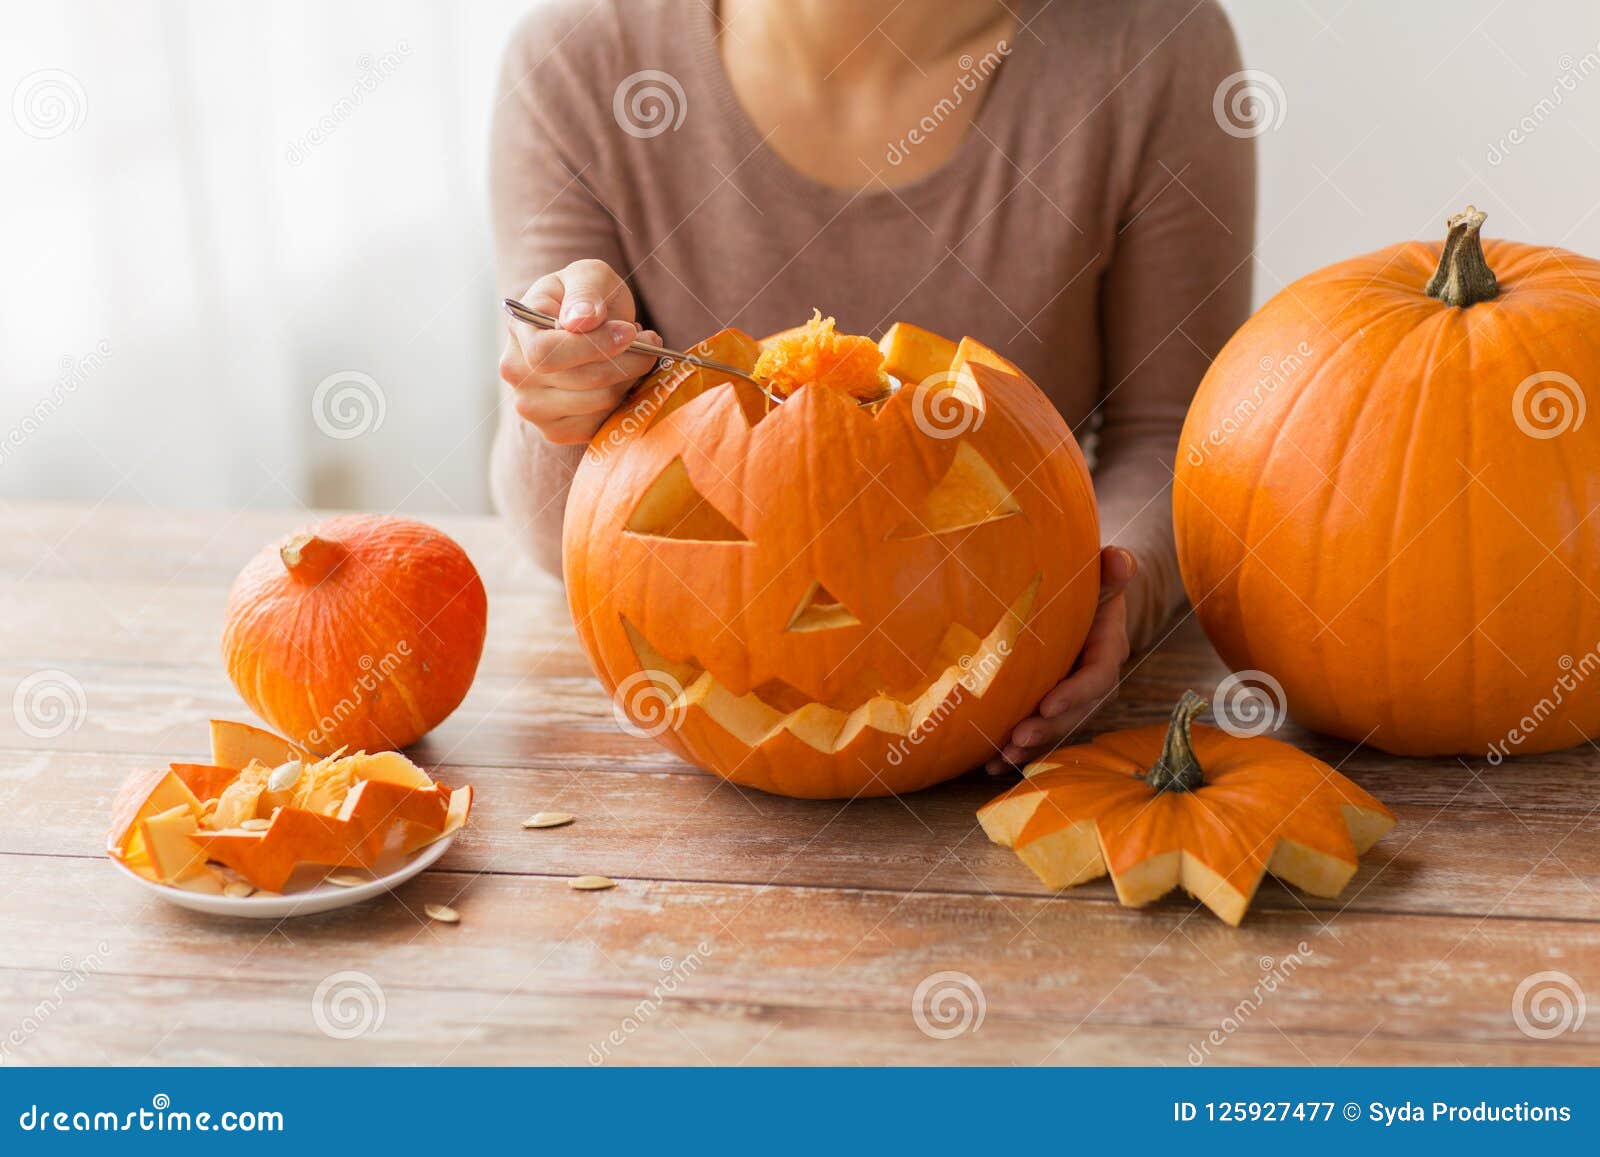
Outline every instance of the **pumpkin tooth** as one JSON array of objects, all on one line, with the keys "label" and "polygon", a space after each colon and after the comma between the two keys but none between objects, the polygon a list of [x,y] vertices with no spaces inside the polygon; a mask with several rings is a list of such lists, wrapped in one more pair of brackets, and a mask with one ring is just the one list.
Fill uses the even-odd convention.
[{"label": "pumpkin tooth", "polygon": [[665,714],[679,720],[691,707],[703,710],[715,723],[754,748],[785,731],[820,752],[838,752],[868,728],[894,735],[914,735],[934,717],[959,686],[980,699],[995,679],[1030,613],[1042,576],[1036,575],[1013,605],[1004,612],[988,635],[981,638],[960,625],[951,625],[938,652],[948,663],[905,700],[883,692],[846,711],[815,701],[787,711],[774,706],[754,691],[736,696],[707,670],[694,663],[673,663],[663,657],[634,625],[625,623],[643,672],[684,672],[688,674]]}]

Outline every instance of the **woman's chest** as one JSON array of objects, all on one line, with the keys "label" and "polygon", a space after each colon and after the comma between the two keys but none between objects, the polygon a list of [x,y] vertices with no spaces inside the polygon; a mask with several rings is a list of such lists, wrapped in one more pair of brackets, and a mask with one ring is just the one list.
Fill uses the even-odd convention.
[{"label": "woman's chest", "polygon": [[[1068,186],[1053,190],[1020,181],[1016,188],[974,189],[969,197],[915,201],[884,194],[806,213],[764,211],[732,187],[719,190],[674,229],[664,221],[638,229],[639,253],[629,255],[635,288],[653,325],[671,342],[689,343],[729,325],[759,336],[798,324],[818,308],[849,332],[878,335],[899,319],[951,336],[972,335],[1014,360],[1049,393],[1070,419],[1092,407],[1100,386],[1098,289],[1112,249],[1097,206]],[[665,237],[647,249],[645,236]]]}]

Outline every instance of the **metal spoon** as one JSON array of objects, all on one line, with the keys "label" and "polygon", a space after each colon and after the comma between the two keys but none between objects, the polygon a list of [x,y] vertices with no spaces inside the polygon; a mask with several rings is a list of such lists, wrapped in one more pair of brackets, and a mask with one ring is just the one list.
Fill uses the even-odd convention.
[{"label": "metal spoon", "polygon": [[[697,355],[667,348],[636,340],[624,348],[632,351],[647,354],[658,358],[687,364],[739,377],[751,382],[767,394],[766,387],[749,372],[734,366]],[[518,320],[542,329],[554,330],[563,328],[557,318],[529,308],[516,299],[508,298],[503,301],[504,308],[509,315]]]}]

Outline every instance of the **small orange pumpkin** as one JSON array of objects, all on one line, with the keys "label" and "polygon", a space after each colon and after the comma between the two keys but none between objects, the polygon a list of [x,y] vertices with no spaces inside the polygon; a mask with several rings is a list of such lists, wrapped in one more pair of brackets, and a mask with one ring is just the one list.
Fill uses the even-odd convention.
[{"label": "small orange pumpkin", "polygon": [[1191,726],[1206,701],[1186,690],[1167,724],[1102,735],[1091,743],[1059,750],[1030,765],[1024,781],[981,808],[977,817],[991,841],[1012,848],[1047,886],[1060,889],[1110,874],[1121,904],[1138,908],[1181,886],[1232,926],[1240,923],[1266,872],[1317,896],[1337,896],[1355,872],[1361,855],[1394,825],[1395,817],[1383,804],[1326,764],[1285,743],[1265,737],[1238,738],[1216,728]]},{"label": "small orange pumpkin", "polygon": [[403,518],[351,515],[333,518],[264,549],[237,577],[230,595],[222,644],[227,672],[246,703],[273,728],[313,754],[342,749],[376,751],[404,748],[438,725],[458,706],[472,684],[485,639],[487,604],[483,583],[467,555],[451,538],[423,523]]},{"label": "small orange pumpkin", "polygon": [[1331,266],[1297,281],[1269,301],[1222,349],[1196,394],[1181,439],[1173,496],[1178,562],[1197,617],[1222,658],[1236,670],[1265,670],[1281,684],[1289,712],[1307,727],[1405,755],[1537,753],[1565,747],[1600,733],[1600,695],[1586,687],[1600,606],[1599,425],[1586,397],[1600,387],[1600,261],[1566,251],[1478,237],[1485,215],[1471,208],[1450,220],[1446,245],[1406,243]]},{"label": "small orange pumpkin", "polygon": [[[1099,532],[1091,480],[1072,433],[1048,400],[1015,366],[970,338],[957,343],[900,322],[877,348],[816,320],[761,347],[739,331],[726,330],[695,348],[704,357],[769,373],[768,396],[747,381],[687,366],[657,372],[602,426],[574,479],[565,513],[564,559],[568,596],[579,639],[628,724],[734,783],[798,797],[846,797],[915,790],[961,773],[987,757],[1070,667],[1086,635],[1097,600]],[[886,372],[902,383],[886,400],[871,399]]]}]

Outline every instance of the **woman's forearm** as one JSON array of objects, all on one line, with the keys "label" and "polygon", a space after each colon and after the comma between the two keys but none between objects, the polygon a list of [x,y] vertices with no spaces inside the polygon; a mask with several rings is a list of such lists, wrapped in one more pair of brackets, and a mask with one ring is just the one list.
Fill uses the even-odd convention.
[{"label": "woman's forearm", "polygon": [[543,569],[560,578],[561,574],[561,540],[564,509],[571,480],[585,449],[583,445],[553,445],[544,440],[533,426],[522,420],[509,404],[503,404],[491,454],[490,481],[495,506],[532,559]]},{"label": "woman's forearm", "polygon": [[1177,565],[1171,513],[1170,472],[1162,463],[1158,449],[1152,446],[1144,456],[1122,455],[1100,465],[1095,478],[1103,543],[1124,548],[1134,555],[1140,569],[1124,593],[1128,614],[1129,641],[1135,652],[1158,643],[1174,611],[1183,603],[1184,590]]},{"label": "woman's forearm", "polygon": [[1204,4],[1186,17],[1182,37],[1172,39],[1146,67],[1166,69],[1165,82],[1151,99],[1158,101],[1122,214],[1114,255],[1101,285],[1105,376],[1097,448],[1096,484],[1104,540],[1134,552],[1142,570],[1127,593],[1131,642],[1137,648],[1156,642],[1183,595],[1172,526],[1171,485],[1175,457],[1187,408],[1212,359],[1250,312],[1255,198],[1254,141],[1218,131],[1211,102],[1219,82],[1243,68],[1223,10]]},{"label": "woman's forearm", "polygon": [[[492,130],[490,188],[499,294],[522,298],[539,279],[583,260],[626,271],[615,214],[600,201],[591,182],[601,132],[581,119],[586,111],[608,130],[615,128],[610,99],[593,107],[572,103],[581,87],[573,72],[584,68],[560,49],[589,20],[612,17],[571,4],[530,13],[508,46],[499,84]],[[494,504],[521,545],[542,569],[561,575],[561,529],[568,488],[585,446],[547,442],[537,426],[517,413],[510,390],[503,390],[498,427],[491,450],[490,483]],[[634,317],[631,296],[625,309],[617,300],[618,317]]]}]

